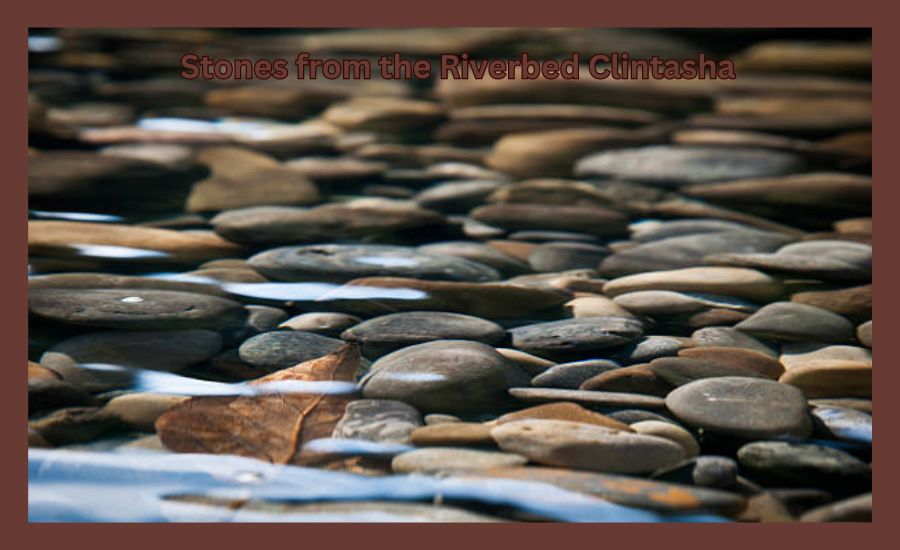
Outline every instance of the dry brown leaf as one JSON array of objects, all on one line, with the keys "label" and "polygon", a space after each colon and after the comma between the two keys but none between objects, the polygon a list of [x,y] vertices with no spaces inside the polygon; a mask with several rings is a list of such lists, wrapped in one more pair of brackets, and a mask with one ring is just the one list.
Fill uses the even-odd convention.
[{"label": "dry brown leaf", "polygon": [[[304,393],[288,393],[253,396],[229,397],[195,397],[171,408],[156,421],[156,429],[165,447],[178,452],[188,452],[241,455],[277,463],[305,463],[301,452],[303,444],[311,440],[330,436],[335,425],[342,416],[346,405],[355,397],[352,393],[339,395]],[[360,365],[360,356],[357,347],[349,344],[328,355],[276,372],[252,382],[254,384],[283,381],[340,381],[353,382],[355,374]]]}]

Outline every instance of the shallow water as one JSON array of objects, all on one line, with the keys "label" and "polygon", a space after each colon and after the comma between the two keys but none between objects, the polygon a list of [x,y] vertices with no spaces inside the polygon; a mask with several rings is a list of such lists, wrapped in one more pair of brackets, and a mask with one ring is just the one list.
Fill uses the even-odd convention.
[{"label": "shallow water", "polygon": [[503,479],[440,478],[421,475],[399,475],[387,477],[371,477],[291,466],[274,465],[252,459],[233,456],[192,454],[163,454],[146,451],[123,454],[61,451],[30,450],[28,470],[29,488],[29,521],[124,522],[186,522],[209,521],[233,522],[306,521],[390,521],[390,514],[367,513],[348,515],[295,514],[254,512],[165,500],[174,497],[199,495],[226,499],[277,502],[370,501],[443,502],[466,501],[488,506],[507,507],[523,513],[557,521],[598,522],[722,521],[718,516],[700,514],[671,516],[627,507],[543,484]]}]

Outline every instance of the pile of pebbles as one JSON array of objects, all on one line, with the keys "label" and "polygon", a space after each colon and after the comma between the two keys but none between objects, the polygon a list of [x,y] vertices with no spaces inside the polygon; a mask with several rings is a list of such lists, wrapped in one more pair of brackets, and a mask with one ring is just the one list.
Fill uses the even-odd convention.
[{"label": "pile of pebbles", "polygon": [[[376,453],[381,460],[329,462],[329,467],[375,476],[416,474],[534,481],[628,506],[669,513],[706,512],[741,521],[868,521],[871,517],[872,376],[871,43],[865,34],[805,31],[666,32],[574,29],[430,29],[275,32],[224,30],[78,30],[44,33],[29,40],[29,447],[106,452],[172,452],[155,433],[161,416],[210,384],[230,387],[334,353],[350,342],[363,356],[357,392],[324,442],[345,459]],[[525,50],[544,57],[618,50],[667,57],[715,52],[735,60],[738,79],[726,81],[458,80],[406,81],[211,81],[179,79],[179,59],[186,50],[216,57],[289,58],[303,50],[329,57],[372,57],[394,51],[425,58],[462,50],[474,57],[504,57]],[[498,508],[475,510],[494,519],[520,519]]]}]

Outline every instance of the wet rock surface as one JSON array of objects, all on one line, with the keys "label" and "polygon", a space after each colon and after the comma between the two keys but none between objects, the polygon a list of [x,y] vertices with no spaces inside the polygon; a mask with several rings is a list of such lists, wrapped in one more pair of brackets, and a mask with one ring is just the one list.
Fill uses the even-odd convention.
[{"label": "wet rock surface", "polygon": [[[724,35],[687,29],[254,29],[32,29],[29,38],[29,319],[28,365],[30,521],[805,521],[871,521],[873,433],[871,37],[866,29],[748,29]],[[608,47],[634,55],[688,58],[703,50],[737,61],[738,79],[685,82],[645,79],[493,79],[241,81],[181,79],[172,71],[184,51],[267,60],[306,51],[345,60],[398,52],[433,60],[445,52],[468,52],[473,59],[514,57],[526,49],[544,59],[580,52],[584,58]],[[222,496],[251,492],[239,506]]]}]

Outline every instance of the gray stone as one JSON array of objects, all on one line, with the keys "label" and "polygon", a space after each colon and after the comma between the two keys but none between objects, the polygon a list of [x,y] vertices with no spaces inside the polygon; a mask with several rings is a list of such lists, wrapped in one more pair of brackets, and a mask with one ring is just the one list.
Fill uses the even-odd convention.
[{"label": "gray stone", "polygon": [[566,242],[550,242],[538,245],[531,253],[528,258],[529,263],[535,271],[544,272],[555,272],[578,269],[595,269],[603,258],[609,255],[609,250],[605,247],[588,243]]},{"label": "gray stone", "polygon": [[391,466],[394,473],[430,473],[449,472],[465,470],[481,470],[495,468],[523,466],[527,461],[525,457],[516,454],[501,452],[445,447],[419,449],[400,454],[393,459]]},{"label": "gray stone", "polygon": [[373,364],[370,372],[361,382],[363,396],[370,399],[394,399],[406,402],[422,412],[466,413],[473,412],[486,412],[505,407],[508,402],[506,391],[509,387],[526,386],[530,380],[529,376],[518,367],[510,363],[490,346],[476,342],[456,340],[441,340],[411,346],[382,357]]},{"label": "gray stone", "polygon": [[752,336],[780,341],[807,341],[837,343],[849,343],[854,341],[854,327],[846,318],[824,309],[813,306],[791,302],[777,302],[765,306],[735,327],[739,330]]},{"label": "gray stone", "polygon": [[391,444],[407,444],[411,443],[410,433],[416,428],[422,425],[422,417],[416,409],[400,401],[363,399],[350,402],[347,406],[343,416],[335,426],[331,437],[337,438],[358,439]]},{"label": "gray stone", "polygon": [[648,435],[641,435],[578,422],[555,420],[532,419],[505,423],[492,429],[491,434],[501,449],[525,456],[531,461],[546,465],[614,473],[647,473],[678,462],[684,458],[684,452],[679,445],[667,439]]},{"label": "gray stone", "polygon": [[803,158],[789,153],[763,149],[747,148],[724,148],[689,146],[655,145],[640,148],[608,151],[584,157],[575,164],[575,174],[580,177],[597,177],[616,178],[672,186],[689,183],[714,182],[747,178],[760,178],[778,176],[800,171],[804,166]]},{"label": "gray stone", "polygon": [[604,372],[621,367],[613,361],[602,359],[595,359],[555,365],[532,379],[531,385],[537,387],[569,389],[578,389],[582,382]]},{"label": "gray stone", "polygon": [[871,466],[841,450],[819,445],[777,441],[763,441],[747,444],[740,448],[737,455],[740,465],[755,475],[767,480],[774,479],[782,482],[819,487],[864,489],[871,481]]},{"label": "gray stone", "polygon": [[269,371],[280,370],[294,366],[300,363],[321,357],[335,351],[343,345],[341,341],[316,334],[293,331],[274,331],[255,336],[245,341],[239,348],[239,354],[241,359],[259,368]]},{"label": "gray stone", "polygon": [[346,282],[356,278],[380,276],[408,277],[422,279],[477,282],[499,280],[499,274],[493,268],[458,257],[432,254],[408,247],[381,245],[353,245],[326,244],[305,246],[277,248],[260,253],[250,258],[249,263],[256,270],[271,278],[286,281]]},{"label": "gray stone", "polygon": [[691,338],[698,347],[732,347],[749,349],[760,352],[773,357],[778,357],[775,349],[751,336],[731,327],[708,327],[699,329],[692,334]]},{"label": "gray stone", "polygon": [[810,435],[812,428],[811,420],[807,411],[807,402],[801,391],[791,386],[768,380],[742,377],[722,377],[697,380],[675,389],[665,398],[666,406],[680,420],[692,426],[720,434],[749,438],[783,437],[790,436],[804,438]]},{"label": "gray stone", "polygon": [[629,343],[642,335],[643,327],[641,323],[634,319],[615,317],[585,317],[535,324],[511,329],[512,344],[515,348],[539,355],[565,356],[565,355],[590,353]]},{"label": "gray stone", "polygon": [[377,317],[360,323],[340,334],[343,340],[358,343],[365,357],[376,358],[408,346],[436,340],[469,340],[492,344],[502,340],[505,335],[504,329],[495,323],[472,316],[445,312],[402,312]]}]

